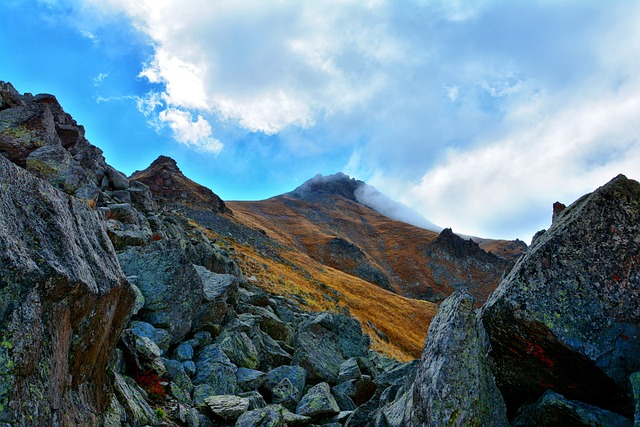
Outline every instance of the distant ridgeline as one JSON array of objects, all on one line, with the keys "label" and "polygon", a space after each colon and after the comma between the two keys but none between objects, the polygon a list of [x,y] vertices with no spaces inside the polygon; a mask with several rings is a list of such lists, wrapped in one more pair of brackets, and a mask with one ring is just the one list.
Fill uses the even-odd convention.
[{"label": "distant ridgeline", "polygon": [[[629,426],[640,423],[640,184],[621,175],[564,209],[555,208],[552,227],[538,234],[528,249],[519,242],[481,240],[481,246],[445,230],[423,228],[383,215],[378,196],[365,184],[341,174],[314,178],[290,193],[259,202],[224,202],[211,191],[186,178],[172,159],[163,156],[129,178],[106,163],[101,151],[85,139],[83,130],[51,95],[20,94],[8,83],[0,83],[0,426],[140,426],[144,425],[235,426],[540,426],[590,425]],[[363,187],[378,203],[363,201]]]}]

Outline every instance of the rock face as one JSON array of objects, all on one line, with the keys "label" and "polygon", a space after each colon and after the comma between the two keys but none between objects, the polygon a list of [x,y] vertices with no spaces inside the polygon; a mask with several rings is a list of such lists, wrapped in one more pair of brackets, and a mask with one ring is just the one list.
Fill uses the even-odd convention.
[{"label": "rock face", "polygon": [[0,156],[0,204],[2,211],[0,218],[0,330],[2,334],[0,349],[0,420],[21,425],[51,425],[55,422],[66,425],[85,425],[97,422],[95,416],[109,404],[106,371],[107,361],[127,321],[135,299],[134,292],[124,277],[99,215],[85,203],[58,190]]},{"label": "rock face", "polygon": [[458,291],[443,302],[438,313],[431,323],[413,388],[412,416],[409,426],[509,426],[506,416],[506,407],[497,387],[486,356],[488,343],[488,338],[477,318],[473,305],[473,298],[467,293]]},{"label": "rock face", "polygon": [[138,181],[146,184],[154,195],[164,201],[184,203],[208,209],[214,212],[231,212],[220,198],[209,189],[198,184],[186,177],[181,171],[174,160],[165,156],[159,156],[148,168],[142,171],[137,171],[129,178],[133,181]]},{"label": "rock face", "polygon": [[526,255],[520,260],[491,296],[483,309],[482,320],[491,340],[492,349],[490,354],[498,384],[512,413],[525,401],[534,401],[548,389],[559,392],[572,400],[578,400],[631,417],[634,411],[628,376],[640,369],[640,229],[640,184],[621,175],[594,192],[583,197],[561,212],[557,212],[552,227],[536,239]]},{"label": "rock face", "polygon": [[491,253],[485,252],[477,243],[470,239],[466,240],[454,233],[450,228],[445,228],[425,252],[428,257],[427,265],[432,269],[433,277],[439,282],[447,282],[455,289],[465,289],[472,295],[478,304],[486,300],[489,292],[493,289],[492,285],[509,266],[509,262]]}]

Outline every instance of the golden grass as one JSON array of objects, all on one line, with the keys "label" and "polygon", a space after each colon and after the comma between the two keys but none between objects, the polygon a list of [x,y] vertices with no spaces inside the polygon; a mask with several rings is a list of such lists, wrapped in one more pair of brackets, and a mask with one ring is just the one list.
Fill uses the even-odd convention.
[{"label": "golden grass", "polygon": [[[304,310],[342,312],[346,306],[351,314],[359,320],[364,330],[371,338],[373,348],[389,356],[405,361],[420,357],[429,323],[437,311],[437,305],[426,301],[409,299],[382,289],[368,282],[321,264],[302,252],[292,249],[281,250],[279,256],[287,261],[280,262],[261,255],[253,247],[242,245],[230,238],[216,234],[211,229],[205,229],[209,236],[223,242],[235,249],[235,257],[245,276],[258,286],[272,293],[288,297],[296,295],[304,299],[308,305],[301,305]],[[383,341],[367,324],[367,320],[388,336],[389,342]]]}]

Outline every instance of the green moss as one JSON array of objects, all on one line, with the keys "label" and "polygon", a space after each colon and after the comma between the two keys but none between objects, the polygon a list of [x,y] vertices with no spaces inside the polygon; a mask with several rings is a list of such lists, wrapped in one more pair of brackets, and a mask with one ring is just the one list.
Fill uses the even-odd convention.
[{"label": "green moss", "polygon": [[12,357],[11,352],[14,346],[4,334],[0,343],[0,412],[3,412],[7,407],[11,393],[12,392],[15,380],[15,363]]}]

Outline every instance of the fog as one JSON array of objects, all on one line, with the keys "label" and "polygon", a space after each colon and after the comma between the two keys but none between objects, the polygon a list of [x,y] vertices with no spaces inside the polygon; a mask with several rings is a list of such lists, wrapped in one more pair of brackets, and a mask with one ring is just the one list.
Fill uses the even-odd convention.
[{"label": "fog", "polygon": [[392,199],[381,193],[373,186],[364,183],[355,190],[354,194],[357,201],[378,212],[390,218],[400,221],[422,228],[438,232],[442,231],[442,227],[436,225],[417,212],[405,205]]}]

